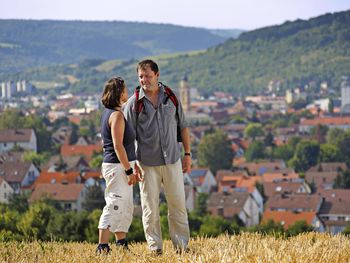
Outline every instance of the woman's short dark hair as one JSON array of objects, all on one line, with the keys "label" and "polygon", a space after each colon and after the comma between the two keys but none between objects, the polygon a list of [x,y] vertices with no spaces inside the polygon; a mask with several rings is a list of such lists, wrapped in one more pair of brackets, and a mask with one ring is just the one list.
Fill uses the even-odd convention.
[{"label": "woman's short dark hair", "polygon": [[136,71],[138,74],[138,70],[141,69],[145,69],[146,67],[150,67],[151,69],[155,74],[158,73],[159,69],[157,64],[153,60],[147,59],[148,60],[144,60],[138,63]]},{"label": "woman's short dark hair", "polygon": [[124,90],[125,86],[124,80],[122,78],[118,77],[113,77],[105,83],[104,89],[101,100],[103,105],[107,108],[111,109],[115,109],[116,107],[120,107],[120,99],[121,95]]}]

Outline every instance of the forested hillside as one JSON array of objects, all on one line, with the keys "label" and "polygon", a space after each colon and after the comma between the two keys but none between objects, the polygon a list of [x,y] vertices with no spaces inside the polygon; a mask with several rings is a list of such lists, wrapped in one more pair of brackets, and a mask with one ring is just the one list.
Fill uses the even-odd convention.
[{"label": "forested hillside", "polygon": [[[265,88],[271,80],[281,82],[280,89],[284,89],[309,84],[316,86],[323,81],[327,81],[330,87],[339,88],[339,83],[342,75],[350,75],[350,11],[328,14],[305,21],[299,20],[243,33],[236,39],[230,39],[223,43],[204,51],[153,57],[161,65],[161,79],[176,89],[181,78],[187,74],[191,86],[197,87],[207,93],[219,90],[227,91],[238,94],[251,94]],[[15,79],[25,78],[29,80],[42,81],[71,89],[75,92],[88,91],[100,91],[104,82],[112,75],[121,75],[126,79],[130,87],[135,86],[137,82],[135,70],[138,59],[105,61],[97,60],[87,60],[83,63],[75,65],[64,65],[46,68],[36,69],[12,76],[1,74],[0,79]]]},{"label": "forested hillside", "polygon": [[77,63],[84,59],[98,58],[103,59],[127,59],[160,54],[204,49],[222,42],[229,37],[220,36],[205,29],[185,27],[166,24],[159,24],[128,22],[65,21],[33,20],[0,20],[0,72],[13,72],[35,66],[51,65],[61,63]]}]

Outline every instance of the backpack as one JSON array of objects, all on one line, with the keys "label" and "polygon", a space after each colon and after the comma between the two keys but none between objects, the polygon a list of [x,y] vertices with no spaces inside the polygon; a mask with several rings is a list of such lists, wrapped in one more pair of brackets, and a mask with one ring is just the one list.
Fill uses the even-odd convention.
[{"label": "backpack", "polygon": [[[179,105],[178,100],[176,96],[172,90],[167,86],[166,86],[161,83],[160,84],[165,87],[164,88],[165,93],[166,97],[164,101],[163,102],[165,105],[167,102],[169,98],[175,106],[176,110],[177,126],[177,141],[182,143],[181,130],[179,123],[178,106]],[[137,127],[138,117],[140,113],[141,113],[144,106],[143,99],[139,100],[140,85],[135,90],[134,95],[135,93],[135,104],[134,106],[136,114],[136,139],[137,137]]]}]

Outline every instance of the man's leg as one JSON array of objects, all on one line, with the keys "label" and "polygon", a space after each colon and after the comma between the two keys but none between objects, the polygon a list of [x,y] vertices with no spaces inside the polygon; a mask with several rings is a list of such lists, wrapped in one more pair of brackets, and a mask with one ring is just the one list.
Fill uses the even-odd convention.
[{"label": "man's leg", "polygon": [[160,222],[159,207],[159,196],[161,183],[160,168],[161,167],[157,166],[153,167],[144,165],[139,163],[140,168],[143,175],[143,181],[139,183],[140,189],[142,212],[142,218],[145,236],[149,247],[152,250],[162,249],[162,238]]},{"label": "man's leg", "polygon": [[163,177],[163,182],[168,208],[168,217],[169,229],[172,242],[175,248],[181,249],[186,249],[189,241],[190,234],[189,229],[187,212],[185,202],[185,197],[184,184],[181,161],[180,160],[173,164],[164,166]]}]

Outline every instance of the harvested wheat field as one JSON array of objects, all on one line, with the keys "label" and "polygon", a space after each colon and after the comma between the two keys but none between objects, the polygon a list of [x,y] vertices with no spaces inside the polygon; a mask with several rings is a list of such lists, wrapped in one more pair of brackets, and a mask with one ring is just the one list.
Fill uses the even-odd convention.
[{"label": "harvested wheat field", "polygon": [[130,245],[130,252],[123,251],[112,245],[112,252],[107,255],[96,255],[95,252],[96,245],[87,243],[34,242],[30,243],[22,242],[8,242],[0,243],[0,262],[85,262],[187,262],[295,262],[299,263],[304,262],[310,263],[319,262],[350,262],[350,239],[342,235],[336,236],[331,236],[327,234],[313,233],[302,234],[298,236],[290,238],[276,238],[272,236],[263,236],[258,234],[248,233],[244,233],[236,236],[230,236],[224,235],[217,238],[198,238],[190,241],[190,251],[184,254],[178,254],[173,250],[170,242],[166,241],[164,245],[164,253],[160,256],[151,255],[146,246],[146,243],[137,243]]}]

